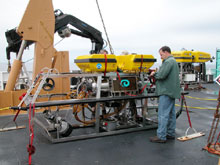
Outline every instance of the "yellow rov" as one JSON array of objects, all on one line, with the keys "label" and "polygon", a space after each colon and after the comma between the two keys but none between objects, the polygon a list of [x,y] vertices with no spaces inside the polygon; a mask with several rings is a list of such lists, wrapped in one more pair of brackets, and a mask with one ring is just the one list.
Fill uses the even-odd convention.
[{"label": "yellow rov", "polygon": [[208,53],[203,52],[199,51],[192,51],[184,50],[182,51],[172,51],[172,54],[178,63],[200,63],[209,62],[207,61],[211,60],[211,55]]},{"label": "yellow rov", "polygon": [[124,72],[146,72],[148,71],[150,67],[152,67],[156,60],[153,56],[154,55],[143,55],[137,54],[121,55],[115,56],[117,55],[109,54],[106,55],[102,54],[94,54],[90,55],[78,56],[74,61],[79,68],[84,72],[114,72],[118,69]]}]

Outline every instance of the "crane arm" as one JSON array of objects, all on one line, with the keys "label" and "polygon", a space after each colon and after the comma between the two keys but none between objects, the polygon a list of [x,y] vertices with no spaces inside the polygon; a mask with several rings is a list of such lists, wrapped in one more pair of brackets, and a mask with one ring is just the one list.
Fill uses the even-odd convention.
[{"label": "crane arm", "polygon": [[[71,25],[77,29],[79,30],[70,29],[70,31],[71,33],[82,37],[88,38],[92,41],[91,42],[95,44],[95,48],[91,50],[90,54],[95,53],[99,53],[99,52],[103,47],[104,42],[103,41],[102,35],[100,31],[91,26],[79,19],[71,15],[61,13],[63,12],[59,10],[55,10],[55,32],[57,32],[62,35],[64,29],[68,28],[67,25]],[[66,31],[68,31],[67,29]]]},{"label": "crane arm", "polygon": [[[63,14],[61,10],[56,10],[54,11],[55,17],[55,33],[58,32],[58,33],[62,38],[70,36],[69,33],[90,39],[93,45],[94,44],[95,45],[90,52],[91,54],[95,53],[99,53],[99,52],[103,47],[104,44],[101,32],[86,23],[75,17],[71,15],[65,14]],[[10,60],[10,53],[13,52],[17,54],[19,50],[21,45],[22,37],[16,32],[16,28],[15,28],[5,32],[6,39],[8,43],[8,47],[7,45],[6,50],[7,59]],[[27,47],[34,43],[33,41],[28,41],[26,45],[26,47]],[[78,29],[78,30],[67,28],[69,24]]]}]

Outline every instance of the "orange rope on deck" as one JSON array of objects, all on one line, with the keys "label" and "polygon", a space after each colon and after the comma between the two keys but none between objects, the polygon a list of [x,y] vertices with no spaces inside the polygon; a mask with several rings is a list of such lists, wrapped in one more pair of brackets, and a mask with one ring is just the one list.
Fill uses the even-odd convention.
[{"label": "orange rope on deck", "polygon": [[11,108],[9,107],[4,107],[6,108],[1,108],[0,111],[10,110],[9,109]]}]

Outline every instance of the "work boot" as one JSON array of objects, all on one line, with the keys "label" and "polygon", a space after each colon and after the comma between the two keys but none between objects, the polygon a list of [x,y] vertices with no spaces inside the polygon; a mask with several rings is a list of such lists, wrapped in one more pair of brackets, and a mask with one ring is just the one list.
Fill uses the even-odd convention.
[{"label": "work boot", "polygon": [[166,138],[171,140],[175,140],[175,136],[173,136],[167,135]]},{"label": "work boot", "polygon": [[165,140],[160,139],[156,136],[154,137],[150,137],[150,141],[152,142],[159,143],[165,143],[167,141]]}]

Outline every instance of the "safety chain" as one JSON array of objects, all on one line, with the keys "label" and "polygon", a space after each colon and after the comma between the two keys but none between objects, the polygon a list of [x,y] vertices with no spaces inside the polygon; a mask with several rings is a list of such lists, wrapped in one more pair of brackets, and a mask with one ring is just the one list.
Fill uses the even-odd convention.
[{"label": "safety chain", "polygon": [[28,159],[28,164],[31,165],[32,163],[32,156],[35,152],[36,149],[33,144],[34,137],[34,133],[33,124],[32,118],[34,118],[35,112],[35,104],[33,104],[33,108],[32,109],[32,105],[30,102],[29,109],[29,113],[28,111],[29,115],[29,144],[27,145]]}]

